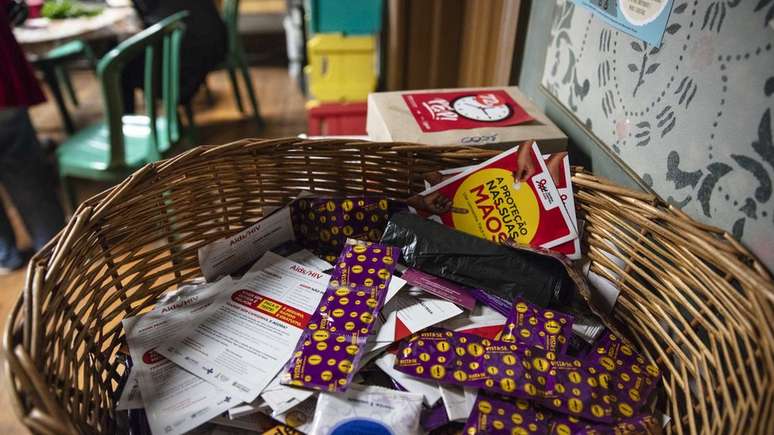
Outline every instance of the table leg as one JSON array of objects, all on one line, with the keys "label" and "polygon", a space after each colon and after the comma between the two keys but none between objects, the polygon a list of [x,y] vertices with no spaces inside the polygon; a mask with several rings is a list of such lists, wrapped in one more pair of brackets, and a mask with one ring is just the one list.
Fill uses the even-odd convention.
[{"label": "table leg", "polygon": [[40,65],[44,78],[48,85],[53,95],[65,128],[68,134],[73,134],[75,131],[74,126],[65,102],[59,82],[56,75],[54,66],[45,62]]}]

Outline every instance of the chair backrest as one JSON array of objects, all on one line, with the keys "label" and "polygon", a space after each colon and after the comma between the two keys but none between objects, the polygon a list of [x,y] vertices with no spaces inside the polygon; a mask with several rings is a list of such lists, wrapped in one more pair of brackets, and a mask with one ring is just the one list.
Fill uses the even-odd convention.
[{"label": "chair backrest", "polygon": [[222,15],[226,26],[228,38],[228,48],[229,52],[236,52],[240,43],[238,28],[239,12],[239,8],[240,0],[224,0],[222,4]]},{"label": "chair backrest", "polygon": [[170,144],[179,141],[181,128],[177,109],[179,101],[180,61],[180,48],[185,26],[182,20],[188,15],[188,11],[181,11],[168,17],[127,39],[111,50],[98,62],[97,73],[102,89],[106,120],[109,132],[110,156],[109,164],[111,169],[125,166],[123,124],[124,107],[121,89],[121,77],[130,61],[142,55],[145,57],[143,89],[145,106],[151,132],[147,153],[150,159],[160,159],[156,104],[157,98],[158,71],[161,71],[161,95],[167,138]]}]

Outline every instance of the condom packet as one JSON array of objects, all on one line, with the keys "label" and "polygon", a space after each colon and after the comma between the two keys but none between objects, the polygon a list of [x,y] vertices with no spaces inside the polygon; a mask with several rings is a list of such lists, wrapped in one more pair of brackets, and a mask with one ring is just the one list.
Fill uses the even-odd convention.
[{"label": "condom packet", "polygon": [[620,435],[624,434],[629,435],[648,435],[660,433],[658,422],[654,416],[650,415],[645,415],[624,419],[611,424],[594,423],[571,416],[559,414],[552,414],[549,435]]},{"label": "condom packet", "polygon": [[549,420],[547,414],[536,409],[531,402],[521,399],[516,399],[479,392],[476,402],[463,430],[463,434],[509,435],[514,434],[544,434],[549,432]]},{"label": "condom packet", "polygon": [[613,409],[617,399],[610,386],[619,381],[617,372],[608,372],[601,366],[588,363],[583,360],[533,347],[438,329],[429,329],[416,334],[410,339],[401,343],[395,368],[407,374],[437,382],[482,389],[489,393],[531,400],[552,410],[599,422],[610,423],[624,414]]},{"label": "condom packet", "polygon": [[406,206],[402,203],[378,196],[347,196],[337,195],[315,196],[306,195],[297,199],[290,204],[291,220],[299,242],[306,248],[322,256],[328,261],[333,261],[344,246],[348,238],[375,242],[379,240],[391,215],[397,211],[406,210]]},{"label": "condom packet", "polygon": [[645,403],[659,381],[661,376],[660,371],[656,365],[646,362],[643,356],[636,352],[633,346],[607,330],[599,339],[592,350],[586,357],[584,362],[587,366],[589,371],[594,370],[600,382],[608,385],[612,395],[616,398],[613,413],[615,419],[626,419],[635,416]]},{"label": "condom packet", "polygon": [[525,344],[560,354],[565,354],[572,335],[573,316],[554,310],[539,307],[519,297],[514,302],[511,313],[504,327],[503,332],[499,339],[504,342]]},{"label": "condom packet", "polygon": [[393,270],[398,260],[399,250],[393,247],[349,239],[345,244],[331,274],[330,280],[317,311],[313,315],[280,379],[281,384],[297,386],[326,391],[345,391],[352,381],[352,377],[366,350],[366,342],[374,327],[375,321],[386,297]]},{"label": "condom packet", "polygon": [[409,435],[420,434],[420,420],[423,398],[418,394],[403,392],[375,386],[352,385],[345,393],[334,394],[328,393],[321,393],[318,400],[310,435],[323,435],[390,434],[404,434]]}]

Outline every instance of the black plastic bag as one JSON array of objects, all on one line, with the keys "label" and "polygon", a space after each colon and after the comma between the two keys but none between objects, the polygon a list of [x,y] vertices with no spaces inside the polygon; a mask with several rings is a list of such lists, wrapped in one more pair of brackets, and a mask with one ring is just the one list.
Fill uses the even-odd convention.
[{"label": "black plastic bag", "polygon": [[518,295],[541,307],[564,305],[572,296],[574,287],[562,263],[551,257],[495,244],[483,239],[460,232],[438,223],[410,213],[396,213],[390,220],[382,237],[382,243],[401,247],[403,264],[472,288],[481,289],[510,304]]}]

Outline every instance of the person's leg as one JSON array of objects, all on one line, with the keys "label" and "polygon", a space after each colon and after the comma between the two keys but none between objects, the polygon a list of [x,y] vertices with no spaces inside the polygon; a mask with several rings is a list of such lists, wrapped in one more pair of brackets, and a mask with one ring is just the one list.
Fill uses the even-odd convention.
[{"label": "person's leg", "polygon": [[[0,182],[9,195],[31,237],[34,249],[41,249],[64,225],[64,214],[57,195],[53,170],[47,165],[26,108],[0,111]],[[0,238],[7,237],[0,234]],[[8,244],[14,242],[9,239]]]}]

